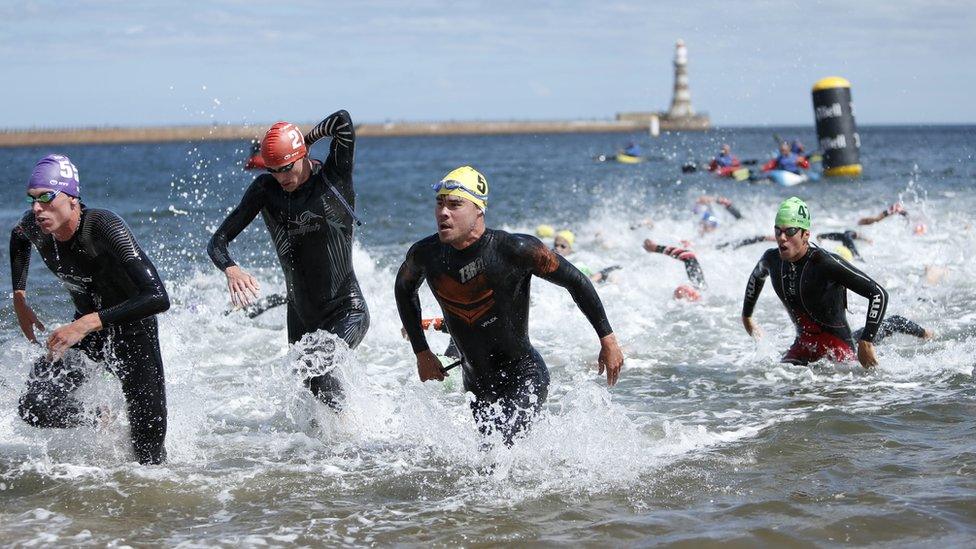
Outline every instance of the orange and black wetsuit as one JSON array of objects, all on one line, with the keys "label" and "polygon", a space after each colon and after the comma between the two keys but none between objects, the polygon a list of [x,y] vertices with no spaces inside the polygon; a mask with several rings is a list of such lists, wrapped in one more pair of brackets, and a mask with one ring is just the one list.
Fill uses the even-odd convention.
[{"label": "orange and black wetsuit", "polygon": [[[415,353],[429,349],[422,328],[418,289],[425,279],[441,307],[448,330],[462,355],[464,387],[476,396],[472,410],[483,434],[498,428],[507,444],[527,426],[548,395],[549,372],[542,358],[531,344],[528,335],[529,293],[533,274],[568,290],[601,339],[612,332],[601,301],[590,280],[568,261],[553,252],[535,237],[488,229],[478,241],[459,251],[433,235],[418,242],[410,248],[396,278],[395,295],[400,317]],[[494,402],[500,403],[501,414],[492,414],[490,409]]]}]

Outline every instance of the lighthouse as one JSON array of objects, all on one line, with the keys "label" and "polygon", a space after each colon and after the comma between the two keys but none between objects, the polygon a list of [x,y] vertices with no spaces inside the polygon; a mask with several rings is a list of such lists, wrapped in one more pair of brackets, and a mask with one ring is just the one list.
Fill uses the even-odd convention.
[{"label": "lighthouse", "polygon": [[710,120],[707,113],[697,113],[692,105],[687,71],[688,59],[688,53],[684,41],[680,39],[675,43],[675,52],[673,61],[674,77],[672,101],[667,111],[650,112],[646,111],[618,112],[616,116],[617,121],[641,124],[646,127],[650,126],[652,135],[657,135],[657,130],[664,131],[687,131],[708,130],[710,126]]},{"label": "lighthouse", "polygon": [[689,118],[694,116],[695,112],[691,102],[691,96],[688,82],[687,65],[688,61],[687,54],[687,49],[683,40],[679,39],[676,43],[674,62],[674,82],[673,95],[670,107],[667,113],[668,117],[674,119]]}]

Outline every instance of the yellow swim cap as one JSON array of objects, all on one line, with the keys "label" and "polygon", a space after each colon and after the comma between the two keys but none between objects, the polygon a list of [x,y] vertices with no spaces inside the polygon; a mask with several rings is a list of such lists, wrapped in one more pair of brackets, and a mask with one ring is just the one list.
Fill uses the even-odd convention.
[{"label": "yellow swim cap", "polygon": [[462,166],[450,172],[438,183],[433,185],[434,190],[437,191],[437,196],[457,196],[471,201],[482,210],[486,210],[489,190],[487,181],[484,176],[476,170],[469,166]]},{"label": "yellow swim cap", "polygon": [[555,232],[554,228],[550,225],[544,224],[539,224],[536,229],[536,235],[540,238],[549,238],[554,236]]},{"label": "yellow swim cap", "polygon": [[575,242],[575,235],[571,231],[567,230],[562,230],[557,232],[555,236],[560,237],[566,240],[570,246],[573,246]]},{"label": "yellow swim cap", "polygon": [[850,249],[845,246],[841,245],[835,249],[835,253],[836,253],[844,259],[849,262],[853,261],[854,257]]}]

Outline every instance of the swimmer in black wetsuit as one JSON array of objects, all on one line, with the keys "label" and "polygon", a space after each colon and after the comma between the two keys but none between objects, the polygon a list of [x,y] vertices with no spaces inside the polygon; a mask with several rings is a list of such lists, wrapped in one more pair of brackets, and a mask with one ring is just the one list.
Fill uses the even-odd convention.
[{"label": "swimmer in black wetsuit", "polygon": [[854,241],[857,240],[862,240],[870,244],[872,241],[855,231],[851,230],[847,230],[843,232],[822,233],[817,235],[818,242],[824,239],[838,241],[846,248],[850,251],[853,257],[862,261],[863,259],[858,250]]},{"label": "swimmer in black wetsuit", "polygon": [[19,413],[23,420],[36,427],[67,428],[85,424],[82,405],[73,394],[85,380],[87,373],[80,355],[111,366],[110,370],[119,378],[126,401],[133,447],[140,464],[159,464],[166,460],[165,441],[167,413],[163,370],[155,315],[170,308],[167,293],[151,260],[147,257],[122,219],[112,211],[88,208],[80,202],[77,170],[65,155],[49,155],[36,165],[27,188],[32,206],[11,233],[10,248],[14,309],[24,336],[36,343],[34,328],[45,329],[27,302],[26,290],[32,244],[69,293],[76,309],[74,321],[53,331],[46,343],[49,353],[34,363],[25,392],[20,400]]},{"label": "swimmer in black wetsuit", "polygon": [[776,217],[775,230],[779,247],[767,250],[753,271],[747,286],[742,313],[743,326],[750,335],[758,337],[761,333],[751,317],[757,300],[767,277],[772,277],[774,290],[786,308],[797,330],[797,337],[782,361],[797,364],[807,364],[826,357],[836,361],[848,361],[854,358],[853,337],[846,318],[846,290],[850,290],[869,299],[866,323],[858,338],[856,357],[865,368],[877,365],[873,344],[884,316],[888,299],[886,291],[876,282],[841,258],[809,244],[810,213],[805,203],[795,196],[782,203]]},{"label": "swimmer in black wetsuit", "polygon": [[674,299],[686,299],[690,301],[696,301],[700,299],[700,292],[706,289],[704,274],[694,252],[682,248],[660,245],[647,238],[642,245],[648,253],[659,253],[670,256],[683,262],[691,285],[679,285],[674,291]]},{"label": "swimmer in black wetsuit", "polygon": [[[287,321],[289,342],[293,343],[320,329],[341,337],[350,348],[356,348],[369,327],[369,313],[353,269],[352,258],[353,225],[358,222],[352,206],[355,200],[352,177],[355,141],[354,128],[348,112],[341,110],[323,120],[304,137],[296,126],[283,122],[275,123],[262,140],[262,154],[269,173],[256,178],[247,190],[241,202],[222,223],[209,241],[208,252],[215,265],[226,274],[233,304],[244,308],[257,298],[259,288],[256,280],[232,261],[227,245],[260,213],[269,231],[285,276],[288,300]],[[305,384],[322,401],[336,409],[341,407],[342,388],[330,371],[309,376]],[[323,137],[332,137],[329,155],[323,164],[308,158],[306,149]],[[330,352],[329,348],[309,350]]]},{"label": "swimmer in black wetsuit", "polygon": [[[874,343],[879,343],[884,339],[894,334],[899,333],[910,335],[921,339],[928,340],[932,339],[935,335],[933,331],[926,329],[914,322],[904,317],[897,315],[892,315],[883,319],[877,332],[874,339]],[[855,340],[860,339],[863,329],[861,328],[852,333]]]},{"label": "swimmer in black wetsuit", "polygon": [[438,359],[430,351],[422,330],[418,288],[426,280],[441,306],[446,324],[464,359],[463,378],[465,390],[473,393],[472,411],[481,432],[486,435],[498,429],[507,446],[527,427],[547,398],[550,372],[528,339],[529,290],[533,274],[568,289],[600,338],[599,373],[606,371],[608,385],[615,385],[623,359],[599,297],[588,278],[535,237],[485,228],[484,213],[488,196],[488,185],[484,176],[466,165],[450,173],[434,188],[438,191],[435,212],[439,232],[413,244],[396,277],[395,295],[401,320],[417,358],[420,381],[444,380],[445,374]]}]

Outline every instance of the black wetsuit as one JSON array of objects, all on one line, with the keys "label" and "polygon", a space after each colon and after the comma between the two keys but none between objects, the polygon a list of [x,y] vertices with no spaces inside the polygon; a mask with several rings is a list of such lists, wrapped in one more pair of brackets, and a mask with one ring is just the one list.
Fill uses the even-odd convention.
[{"label": "black wetsuit", "polygon": [[[498,428],[507,444],[528,425],[548,396],[549,372],[542,358],[533,347],[528,336],[529,293],[532,274],[567,288],[601,339],[612,332],[601,302],[589,279],[570,263],[550,250],[534,237],[488,229],[477,242],[461,251],[441,242],[436,234],[425,238],[410,248],[396,278],[395,295],[400,317],[416,354],[429,349],[421,327],[421,312],[417,290],[426,279],[441,307],[448,330],[464,358],[463,369],[464,388],[475,395],[472,411],[483,434]],[[493,403],[498,403],[500,409],[490,412]]]},{"label": "black wetsuit", "polygon": [[[304,139],[308,146],[323,137],[332,137],[330,152],[324,164],[314,163],[312,176],[293,192],[285,192],[271,174],[263,174],[255,179],[239,204],[222,223],[209,242],[208,252],[215,265],[223,271],[236,264],[229,255],[228,244],[260,213],[269,231],[285,276],[288,299],[287,321],[289,343],[296,343],[305,335],[322,329],[343,339],[350,348],[355,348],[363,338],[369,326],[369,313],[353,268],[352,259],[353,224],[356,220],[351,208],[355,201],[352,176],[354,159],[355,136],[351,118],[346,111],[340,110],[319,123]],[[338,408],[342,393],[339,383],[330,372],[308,378],[306,383],[316,396],[331,406]]]},{"label": "black wetsuit", "polygon": [[653,251],[657,253],[661,253],[682,261],[684,264],[689,280],[696,289],[702,290],[706,289],[706,285],[704,275],[700,265],[694,253],[688,250],[671,246],[657,245]]},{"label": "black wetsuit", "polygon": [[817,236],[817,240],[824,239],[838,241],[842,243],[842,245],[849,249],[854,257],[863,261],[862,257],[859,253],[855,244],[854,240],[858,239],[858,233],[852,230],[847,230],[843,232],[824,233]]},{"label": "black wetsuit", "polygon": [[[884,339],[896,333],[901,333],[921,338],[925,336],[925,329],[916,323],[904,317],[897,315],[892,315],[884,318],[874,338],[874,343],[879,343]],[[856,340],[861,338],[863,328],[860,328],[853,333],[853,338]]]},{"label": "black wetsuit", "polygon": [[104,329],[88,335],[60,360],[53,363],[44,358],[35,361],[25,393],[20,400],[19,414],[24,420],[33,426],[62,428],[77,426],[83,422],[82,407],[72,394],[85,380],[86,374],[77,351],[82,352],[94,361],[105,362],[121,382],[126,401],[134,450],[140,464],[164,462],[167,412],[163,368],[159,347],[156,315],[169,308],[168,296],[153,264],[137,243],[124,221],[112,211],[83,208],[79,228],[70,240],[61,243],[40,231],[32,212],[28,212],[12,232],[10,241],[13,290],[26,290],[32,243],[48,267],[62,282],[74,302],[77,318],[97,311]]},{"label": "black wetsuit", "polygon": [[716,249],[722,249],[731,246],[732,249],[737,249],[741,247],[771,240],[771,237],[767,235],[758,235],[755,236],[735,241],[724,242],[716,245]]},{"label": "black wetsuit", "polygon": [[854,340],[846,317],[848,289],[869,300],[865,326],[859,335],[861,340],[873,342],[885,313],[889,295],[879,284],[844,260],[818,247],[811,245],[806,255],[796,262],[788,262],[780,258],[778,247],[766,251],[751,274],[747,285],[742,313],[743,317],[751,317],[757,300],[767,277],[771,277],[774,290],[786,308],[796,328],[797,338],[783,361],[804,364],[828,356],[837,360],[853,359]]}]

